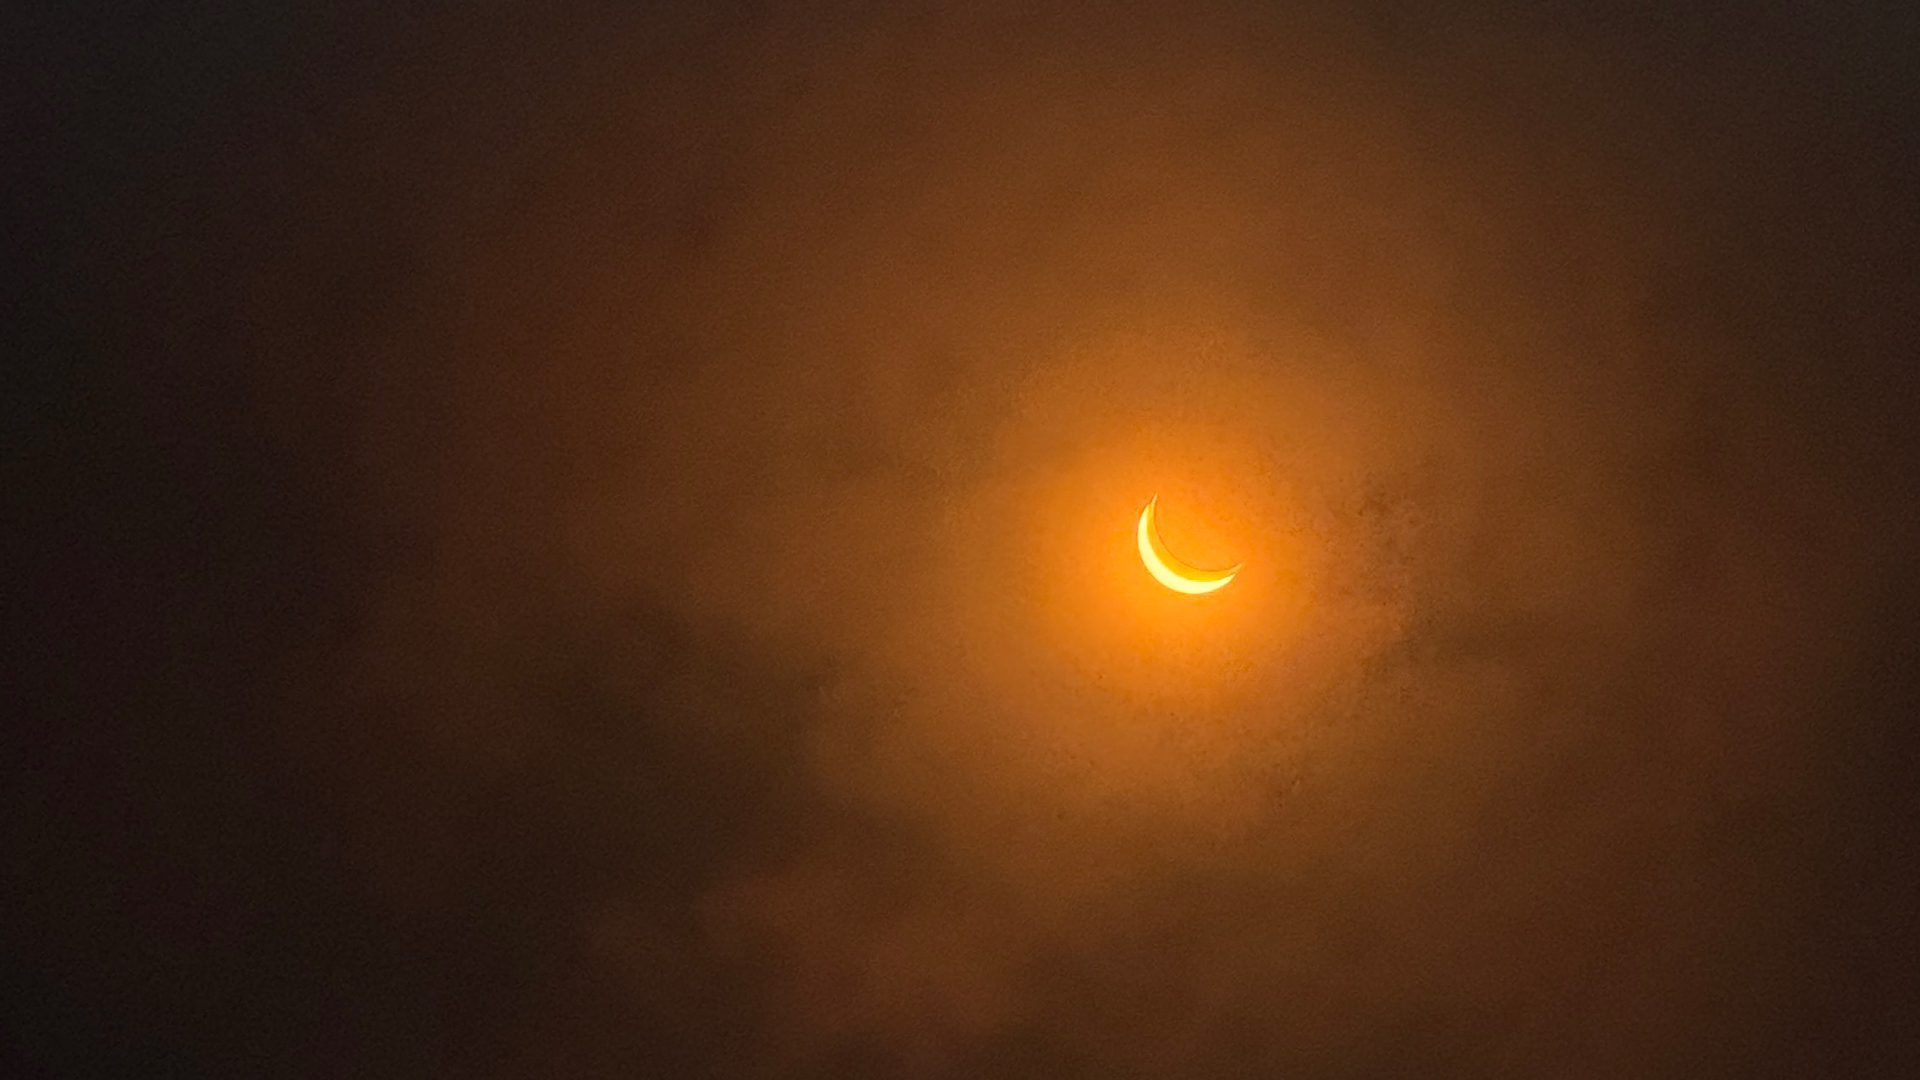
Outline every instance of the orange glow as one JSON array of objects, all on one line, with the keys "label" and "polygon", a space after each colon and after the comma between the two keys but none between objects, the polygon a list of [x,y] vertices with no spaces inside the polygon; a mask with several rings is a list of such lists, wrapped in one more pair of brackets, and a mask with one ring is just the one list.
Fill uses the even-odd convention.
[{"label": "orange glow", "polygon": [[1155,495],[1140,514],[1137,530],[1137,542],[1142,562],[1153,577],[1169,589],[1191,595],[1211,593],[1229,584],[1244,564],[1238,564],[1223,571],[1208,571],[1193,567],[1179,560],[1171,554],[1160,540],[1154,519],[1157,500]]}]

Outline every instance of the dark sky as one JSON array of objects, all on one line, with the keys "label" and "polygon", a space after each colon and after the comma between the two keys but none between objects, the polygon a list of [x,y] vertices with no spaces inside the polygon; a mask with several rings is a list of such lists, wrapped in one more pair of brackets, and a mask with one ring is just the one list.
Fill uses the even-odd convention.
[{"label": "dark sky", "polygon": [[[1907,4],[1698,4],[594,5],[29,4],[0,16],[0,221],[13,274],[5,311],[4,977],[0,1072],[23,1076],[923,1077],[1900,1076],[1920,1071],[1920,756],[1915,755],[1920,347],[1920,24]],[[1246,560],[1240,581],[1202,601],[1159,590],[1131,552],[1133,516],[1157,492],[1169,542],[1201,564]]]}]

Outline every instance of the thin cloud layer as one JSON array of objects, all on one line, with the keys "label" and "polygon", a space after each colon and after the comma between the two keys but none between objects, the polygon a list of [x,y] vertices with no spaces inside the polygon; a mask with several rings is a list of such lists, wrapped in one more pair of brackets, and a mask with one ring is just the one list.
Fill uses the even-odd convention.
[{"label": "thin cloud layer", "polygon": [[[125,899],[93,901],[87,837],[111,800],[96,793],[36,846],[51,868],[23,926],[34,972],[90,971],[111,1030],[211,1071],[236,1060],[318,1074],[1028,1075],[1731,1074],[1888,1067],[1906,1053],[1888,1010],[1912,988],[1879,953],[1908,946],[1893,805],[1908,681],[1893,678],[1913,523],[1894,498],[1913,447],[1888,397],[1912,326],[1883,270],[1913,252],[1884,139],[1899,110],[1853,28],[1463,16],[1217,9],[1091,17],[994,11],[424,19],[407,31],[349,19],[275,88],[284,116],[219,115],[163,154],[179,177],[113,217],[174,285],[158,294],[129,278],[74,309],[133,313],[80,339],[187,364],[121,372],[176,476],[208,475],[203,528],[160,514],[150,552],[99,542],[175,602],[136,626],[125,682],[85,690],[165,748],[132,774],[145,811],[104,858]],[[1215,597],[1175,597],[1141,571],[1130,529],[1156,493],[1183,554],[1246,571]],[[48,776],[80,775],[86,743],[66,734]]]}]

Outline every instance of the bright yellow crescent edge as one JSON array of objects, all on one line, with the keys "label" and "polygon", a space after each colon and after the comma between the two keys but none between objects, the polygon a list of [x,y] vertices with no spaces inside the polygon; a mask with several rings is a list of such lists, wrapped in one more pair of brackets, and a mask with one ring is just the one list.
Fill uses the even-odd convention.
[{"label": "bright yellow crescent edge", "polygon": [[1213,592],[1227,585],[1245,564],[1238,564],[1224,571],[1208,571],[1189,566],[1173,556],[1161,542],[1154,521],[1154,513],[1157,502],[1156,495],[1149,502],[1140,516],[1137,531],[1138,546],[1143,563],[1155,579],[1168,588],[1185,594],[1198,595]]}]

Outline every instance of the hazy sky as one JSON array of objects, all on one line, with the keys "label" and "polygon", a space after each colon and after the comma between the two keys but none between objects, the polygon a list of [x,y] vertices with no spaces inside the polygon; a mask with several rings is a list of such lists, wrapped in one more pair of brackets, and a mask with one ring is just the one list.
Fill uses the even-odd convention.
[{"label": "hazy sky", "polygon": [[[1398,5],[754,5],[724,14],[581,4],[278,11],[212,3],[140,13],[7,15],[5,224],[31,281],[8,331],[9,691],[5,950],[19,996],[0,1043],[23,1075],[1135,1077],[1904,1075],[1917,1066],[1914,606],[1914,467],[1916,18],[1896,5],[1706,5],[1663,16],[1560,3],[1408,13]],[[1200,565],[1247,564],[1230,588],[1197,600],[1154,585],[1132,550],[1134,517],[1158,493],[1168,542]]]}]

